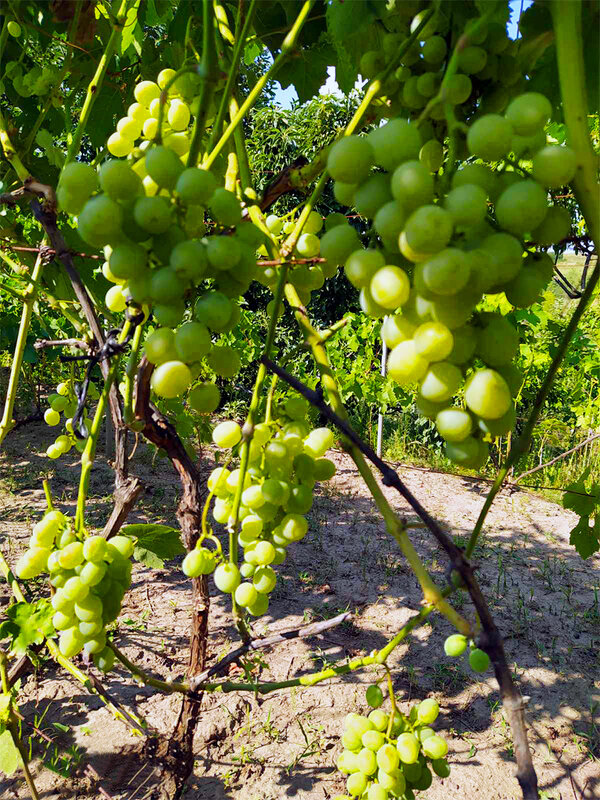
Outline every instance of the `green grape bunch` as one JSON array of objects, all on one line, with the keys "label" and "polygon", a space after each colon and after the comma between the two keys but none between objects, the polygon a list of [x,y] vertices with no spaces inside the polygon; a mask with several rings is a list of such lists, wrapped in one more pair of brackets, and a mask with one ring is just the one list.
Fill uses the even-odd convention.
[{"label": "green grape bunch", "polygon": [[[382,319],[381,338],[388,348],[387,373],[403,389],[418,384],[417,410],[433,421],[444,442],[447,458],[463,467],[479,469],[488,459],[489,442],[513,429],[516,419],[514,398],[521,386],[521,377],[514,363],[519,351],[519,332],[503,313],[483,311],[479,306],[484,297],[503,293],[514,308],[525,308],[538,301],[553,275],[553,261],[539,246],[554,244],[569,234],[570,218],[562,207],[548,205],[547,191],[569,182],[575,173],[575,157],[570,147],[545,144],[544,127],[553,113],[549,101],[540,93],[530,92],[513,97],[503,114],[480,114],[468,127],[465,146],[473,160],[448,177],[437,174],[441,164],[422,157],[424,142],[418,124],[402,119],[393,119],[364,136],[346,136],[334,144],[329,153],[327,165],[337,199],[372,220],[375,237],[367,247],[350,248],[351,226],[336,226],[323,237],[322,249],[343,266],[347,279],[360,292],[359,301],[365,314]],[[532,171],[528,178],[513,167],[520,151],[519,136],[532,140]],[[506,162],[500,170],[485,162]]]},{"label": "green grape bunch", "polygon": [[15,572],[20,579],[29,580],[47,572],[51,586],[55,589],[51,602],[54,612],[52,623],[59,636],[59,650],[65,657],[70,658],[83,651],[92,656],[97,668],[108,672],[114,664],[114,651],[108,646],[106,627],[118,618],[123,598],[131,583],[131,558],[134,548],[134,540],[126,536],[114,536],[108,541],[101,536],[75,533],[68,518],[59,511],[51,510],[34,526],[28,548],[16,563]]},{"label": "green grape bunch", "polygon": [[[217,564],[211,552],[201,546],[187,555],[182,568],[189,578],[214,571],[214,584],[222,592],[232,594],[237,604],[254,616],[262,616],[268,610],[268,597],[275,587],[277,578],[274,568],[285,561],[288,546],[306,537],[309,526],[306,517],[313,504],[313,490],[316,483],[329,480],[336,472],[335,464],[324,455],[334,442],[333,432],[326,428],[310,429],[307,420],[308,404],[301,396],[289,396],[272,420],[255,425],[249,447],[248,469],[244,475],[239,467],[231,471],[226,467],[217,467],[208,478],[208,489],[215,498],[212,513],[216,522],[225,525],[230,524],[236,496],[240,492],[238,544],[243,550],[243,560],[240,566],[230,561]],[[220,449],[235,448],[242,441],[242,429],[234,420],[220,422],[213,430],[213,441]]]},{"label": "green grape bunch", "polygon": [[350,712],[345,718],[341,742],[343,749],[336,762],[337,768],[346,778],[346,794],[337,796],[334,800],[350,800],[355,797],[361,797],[367,800],[390,800],[394,798],[414,798],[415,792],[428,790],[432,783],[434,774],[445,779],[450,775],[450,768],[447,761],[448,745],[444,738],[438,735],[431,726],[439,714],[439,705],[434,699],[429,698],[412,707],[407,716],[394,707],[393,713],[388,714],[380,707],[383,700],[378,686],[374,685],[367,688],[367,702],[370,695],[377,694],[377,706],[366,716]]}]

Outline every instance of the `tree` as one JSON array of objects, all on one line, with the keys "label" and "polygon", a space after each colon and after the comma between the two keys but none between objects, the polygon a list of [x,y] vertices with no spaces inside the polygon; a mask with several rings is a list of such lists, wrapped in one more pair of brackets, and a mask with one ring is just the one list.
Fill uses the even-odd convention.
[{"label": "tree", "polygon": [[[82,453],[77,510],[72,519],[55,509],[47,485],[48,513],[35,525],[28,549],[11,571],[2,557],[0,565],[16,596],[1,630],[14,654],[38,644],[87,687],[87,674],[73,661],[83,652],[103,672],[118,659],[137,678],[159,691],[183,695],[177,727],[156,746],[164,767],[162,797],[178,796],[193,767],[192,741],[205,691],[265,692],[308,685],[375,664],[388,671],[385,659],[407,634],[435,610],[458,629],[445,645],[450,657],[468,650],[472,670],[494,669],[511,726],[522,797],[537,798],[537,779],[528,748],[522,701],[506,661],[501,638],[469,562],[491,504],[512,465],[525,451],[558,369],[597,284],[598,266],[592,271],[518,438],[514,439],[465,550],[460,550],[400,479],[351,428],[326,343],[342,328],[349,281],[358,291],[360,311],[370,320],[383,319],[382,338],[391,349],[387,372],[398,387],[419,386],[417,409],[434,423],[453,462],[477,470],[487,459],[489,441],[511,430],[520,378],[512,364],[519,345],[519,331],[493,303],[503,291],[510,308],[531,306],[554,273],[547,248],[569,239],[573,218],[598,242],[598,197],[587,113],[597,114],[597,3],[536,2],[519,20],[522,38],[512,42],[505,31],[511,9],[504,2],[294,2],[112,3],[13,2],[4,19],[0,41],[5,61],[1,123],[5,218],[1,288],[22,307],[0,437],[8,435],[35,304],[72,359],[84,353],[80,379],[61,380],[44,416],[50,427],[67,420],[47,456],[55,459],[75,445]],[[231,598],[231,611],[242,643],[234,658],[271,642],[254,639],[250,622],[264,614],[287,548],[305,537],[314,484],[331,478],[336,467],[324,456],[334,441],[334,429],[362,475],[392,536],[422,586],[424,607],[380,652],[310,675],[267,684],[234,682],[220,675],[232,656],[207,669],[209,581]],[[381,688],[372,685],[366,694],[374,713],[347,717],[339,766],[352,796],[409,798],[448,772],[446,742],[429,728],[439,709],[427,699],[403,716],[390,693],[391,713],[383,712]],[[194,596],[188,677],[178,684],[155,679],[130,662],[107,631],[130,584],[131,557],[169,559],[183,550]],[[177,515],[181,531],[154,525],[122,526],[143,487],[127,468],[127,431],[136,431],[167,455],[182,481]],[[221,421],[211,434],[224,459],[204,486],[187,436],[195,419],[218,409],[223,384],[239,373],[242,332],[251,330],[254,384],[245,422]],[[108,410],[115,429],[115,505],[102,533],[91,535],[85,505],[100,427]],[[414,509],[449,559],[449,585],[436,586],[375,478],[369,460]],[[295,87],[302,104],[285,119],[266,105],[274,79]],[[585,520],[573,540],[583,557],[598,549],[593,499],[576,508]],[[359,74],[369,80],[362,94],[345,102],[315,99],[331,65],[342,90],[350,95]],[[274,347],[283,303],[294,316],[299,336],[282,359]],[[4,725],[21,757],[13,693],[3,663]],[[294,360],[310,351],[320,378],[316,392],[293,376]],[[265,289],[270,290],[266,331],[240,309],[246,303],[262,308]],[[52,590],[36,600],[18,584],[47,573]],[[309,303],[321,286],[337,286],[333,301],[316,308],[317,328]],[[452,606],[451,595],[467,590],[477,621]],[[567,143],[546,144],[547,125],[563,124]],[[330,425],[312,428],[308,401]],[[564,208],[558,196],[568,184],[577,203]],[[103,374],[95,408],[92,372],[97,365]],[[214,533],[207,516],[208,508],[226,533]],[[38,796],[24,757],[23,766],[32,796]],[[304,143],[286,136],[293,122]],[[101,251],[106,259],[100,274],[93,266]]]}]

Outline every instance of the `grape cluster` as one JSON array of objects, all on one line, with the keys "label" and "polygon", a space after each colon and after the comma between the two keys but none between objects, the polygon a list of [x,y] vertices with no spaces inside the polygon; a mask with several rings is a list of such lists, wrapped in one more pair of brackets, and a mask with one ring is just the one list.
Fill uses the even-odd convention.
[{"label": "grape cluster", "polygon": [[[57,427],[61,420],[61,413],[65,415],[64,425],[65,433],[57,436],[53,444],[49,445],[46,451],[47,456],[53,460],[70,451],[73,446],[81,453],[86,446],[86,438],[81,439],[75,436],[73,426],[73,420],[77,407],[77,400],[72,381],[65,381],[57,385],[56,392],[49,395],[48,400],[49,407],[44,411],[44,420],[49,427]],[[88,386],[87,398],[94,400],[98,398],[99,394],[95,385],[91,381]],[[84,415],[83,422],[88,431],[91,426],[91,422],[88,416]]]},{"label": "grape cluster", "polygon": [[485,672],[490,667],[490,659],[486,652],[476,647],[473,641],[469,641],[463,634],[453,634],[447,638],[444,644],[444,650],[447,656],[456,657],[461,655],[469,648],[469,664],[472,670],[479,673]]},{"label": "grape cluster", "polygon": [[414,792],[428,789],[433,781],[432,771],[445,779],[451,772],[445,757],[448,751],[448,744],[429,726],[436,720],[440,708],[434,699],[427,699],[412,708],[407,716],[396,710],[391,716],[378,707],[384,702],[381,690],[373,684],[367,691],[367,701],[375,708],[367,716],[351,713],[345,717],[342,739],[343,750],[337,760],[337,766],[340,772],[347,776],[346,787],[347,795],[339,795],[333,800],[349,800],[353,797],[362,797],[368,800],[386,800],[397,797],[409,800],[415,796]]},{"label": "grape cluster", "polygon": [[[131,115],[119,121],[119,131],[109,139],[108,148],[114,156],[130,155],[130,161],[111,159],[102,163],[97,173],[90,165],[73,161],[61,173],[56,197],[62,209],[77,216],[78,230],[83,239],[92,246],[103,247],[107,259],[101,271],[114,285],[106,292],[106,308],[118,314],[129,304],[149,310],[158,326],[146,342],[145,353],[156,366],[151,385],[156,394],[168,399],[185,393],[197,377],[216,375],[230,379],[240,368],[239,352],[212,337],[229,332],[237,325],[241,313],[237,300],[257,277],[256,250],[266,241],[263,233],[249,221],[242,222],[242,206],[235,194],[217,185],[217,179],[209,170],[184,166],[189,145],[186,130],[191,118],[183,99],[190,86],[177,80],[167,102],[166,117],[176,132],[164,131],[161,146],[147,140],[134,149],[133,144],[142,126],[148,138],[154,135],[157,110],[162,88],[174,73],[164,69],[156,83],[144,81],[135,87],[136,103],[129,110]],[[215,384],[203,382],[189,402],[205,411],[214,410]],[[209,236],[204,219],[207,211],[214,223]],[[115,147],[115,136],[128,147]],[[210,393],[210,402],[198,399]]]},{"label": "grape cluster", "polygon": [[131,557],[134,547],[133,539],[125,536],[115,536],[109,542],[99,535],[82,537],[75,534],[67,517],[57,510],[51,510],[34,526],[28,549],[20,558],[14,570],[20,579],[31,579],[43,573],[49,573],[51,585],[56,589],[51,601],[54,613],[52,620],[55,630],[59,632],[59,650],[66,657],[71,658],[83,650],[93,657],[95,664],[103,671],[111,670],[115,655],[107,644],[105,627],[118,617],[123,597],[131,582]]},{"label": "grape cluster", "polygon": [[[363,136],[347,136],[333,145],[328,156],[328,171],[335,181],[334,192],[341,203],[355,206],[361,215],[370,218],[382,246],[349,250],[353,232],[347,225],[335,227],[324,236],[320,247],[334,262],[343,263],[347,278],[360,292],[360,304],[365,314],[384,319],[380,335],[390,349],[387,374],[401,387],[419,384],[417,407],[421,414],[434,420],[450,460],[465,467],[478,468],[487,460],[488,441],[511,430],[515,422],[514,398],[522,379],[513,362],[519,347],[519,332],[502,313],[480,311],[476,308],[484,296],[504,293],[511,304],[520,309],[536,302],[553,275],[553,262],[545,252],[536,252],[534,244],[547,245],[558,241],[568,234],[571,219],[565,209],[548,205],[547,189],[568,182],[575,172],[575,158],[571,148],[545,144],[544,127],[552,112],[549,101],[541,94],[530,92],[513,98],[504,114],[482,114],[469,126],[465,144],[475,160],[455,172],[446,193],[444,174],[438,179],[420,156],[424,144],[417,125],[397,118]],[[496,172],[484,162],[501,162],[511,153],[517,159],[525,137],[533,149],[531,177],[522,177],[506,165]],[[453,406],[452,398],[458,394],[459,402]],[[382,170],[372,174],[374,165]]]},{"label": "grape cluster", "polygon": [[[191,552],[183,562],[184,572],[190,577],[214,571],[214,581],[220,591],[233,594],[237,603],[255,617],[264,614],[268,607],[268,596],[276,586],[276,574],[273,568],[284,562],[288,545],[304,538],[308,530],[306,516],[313,504],[313,488],[318,481],[329,480],[336,472],[334,463],[323,456],[334,443],[333,433],[327,428],[309,429],[307,422],[308,403],[298,395],[287,398],[273,421],[260,423],[255,426],[249,449],[249,464],[244,480],[239,513],[240,527],[238,542],[245,554],[240,568],[229,561],[216,566],[213,554],[205,548]],[[241,470],[218,467],[209,476],[208,487],[215,497],[213,516],[218,523],[227,524],[233,511],[233,501],[242,477]],[[232,448],[240,443],[243,432],[235,421],[225,421],[216,426],[213,432],[213,440],[220,448]]]}]

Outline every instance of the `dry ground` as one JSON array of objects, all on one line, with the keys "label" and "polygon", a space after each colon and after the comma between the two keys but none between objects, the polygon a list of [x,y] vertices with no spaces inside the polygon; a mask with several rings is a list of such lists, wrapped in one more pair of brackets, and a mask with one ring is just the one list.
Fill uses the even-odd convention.
[{"label": "dry ground", "polygon": [[[575,516],[552,503],[522,491],[497,498],[476,555],[480,580],[503,635],[510,665],[523,694],[529,696],[530,741],[541,788],[547,800],[589,800],[600,796],[600,570],[600,557],[583,562],[567,541]],[[268,612],[254,627],[260,633],[325,618],[349,608],[352,621],[313,639],[291,642],[256,657],[253,674],[262,680],[290,678],[381,647],[419,608],[419,587],[384,528],[349,458],[337,453],[338,475],[318,493],[307,538],[291,547]],[[343,715],[352,710],[365,710],[364,687],[374,676],[364,672],[309,689],[298,689],[257,698],[251,695],[213,695],[206,698],[195,741],[196,766],[185,800],[327,800],[343,790],[343,781],[334,769]],[[451,628],[444,619],[432,617],[393,653],[390,662],[401,707],[431,695],[443,709],[436,725],[450,741],[451,776],[421,795],[424,800],[518,799],[510,734],[491,672],[478,676],[461,660],[445,658],[442,645]],[[134,800],[154,797],[154,770],[132,755],[139,739],[79,684],[50,665],[41,677],[27,677],[20,698],[25,737],[32,749],[35,777],[43,800],[63,798]],[[115,639],[128,656],[158,676],[178,678],[184,674],[191,594],[188,582],[174,562],[164,572],[136,566]],[[78,470],[75,456],[51,463],[41,455],[53,436],[44,425],[32,425],[9,436],[0,459],[0,532],[3,550],[13,564],[43,506],[42,477],[51,477],[53,491],[61,510],[73,511]],[[484,500],[486,484],[402,467],[401,477],[458,541],[466,537]],[[148,450],[140,445],[131,468],[149,488],[131,520],[173,523],[178,484],[164,460],[153,465]],[[172,727],[178,708],[177,697],[160,695],[137,685],[118,669],[103,681],[115,698],[162,732]],[[214,590],[209,651],[213,662],[231,649],[237,638],[223,598]],[[110,510],[110,470],[100,461],[93,471],[89,523],[101,527]],[[411,539],[435,576],[443,582],[447,564],[426,531],[414,528]],[[0,781],[0,798],[27,798],[29,794],[18,774]],[[404,501],[388,489],[384,490],[398,511],[413,520]],[[50,745],[32,731],[32,723],[54,739]],[[466,598],[457,599],[465,614],[473,613]],[[7,587],[2,583],[0,602],[8,604]],[[89,779],[90,764],[101,780]]]}]

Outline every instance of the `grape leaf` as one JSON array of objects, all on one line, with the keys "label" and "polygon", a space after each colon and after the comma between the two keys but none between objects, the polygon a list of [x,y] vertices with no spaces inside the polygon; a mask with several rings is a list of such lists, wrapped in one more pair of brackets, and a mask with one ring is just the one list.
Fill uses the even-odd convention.
[{"label": "grape leaf", "polygon": [[575,548],[578,554],[585,560],[594,553],[600,550],[600,516],[597,516],[594,526],[590,526],[588,516],[582,516],[577,524],[570,532],[570,542]]},{"label": "grape leaf", "polygon": [[0,639],[12,638],[11,650],[18,655],[24,654],[29,646],[42,643],[45,638],[53,634],[54,630],[52,623],[53,609],[49,602],[43,598],[34,603],[18,602],[9,607],[6,612],[7,619],[0,626]]},{"label": "grape leaf", "polygon": [[562,504],[564,508],[570,509],[581,516],[588,516],[593,513],[598,501],[599,488],[597,484],[591,487],[590,491],[586,490],[585,482],[589,474],[589,468],[581,476],[578,481],[568,485],[564,494]]},{"label": "grape leaf", "polygon": [[139,4],[140,6],[140,0],[136,0],[128,9],[121,37],[121,43],[120,48],[121,54],[124,54],[132,42],[136,33],[141,34],[141,30],[137,24]]},{"label": "grape leaf", "polygon": [[361,55],[367,50],[381,48],[377,32],[372,24],[376,17],[374,10],[366,0],[355,0],[351,5],[340,0],[334,0],[327,6],[326,17],[328,34],[337,54],[336,73],[336,80],[343,92],[347,93],[351,91],[357,78],[357,68]]},{"label": "grape leaf", "polygon": [[8,776],[12,775],[21,765],[21,757],[14,743],[10,732],[7,730],[0,734],[0,772],[4,773]]},{"label": "grape leaf", "polygon": [[133,524],[122,527],[121,534],[137,538],[136,544],[133,555],[135,560],[150,568],[159,569],[164,568],[164,561],[186,552],[181,541],[180,535],[178,530],[169,526],[154,524]]},{"label": "grape leaf", "polygon": [[327,78],[327,67],[334,62],[334,50],[328,46],[320,46],[304,49],[299,51],[283,65],[277,74],[277,78],[284,89],[293,84],[297,92],[300,102],[304,103],[316,94]]}]

